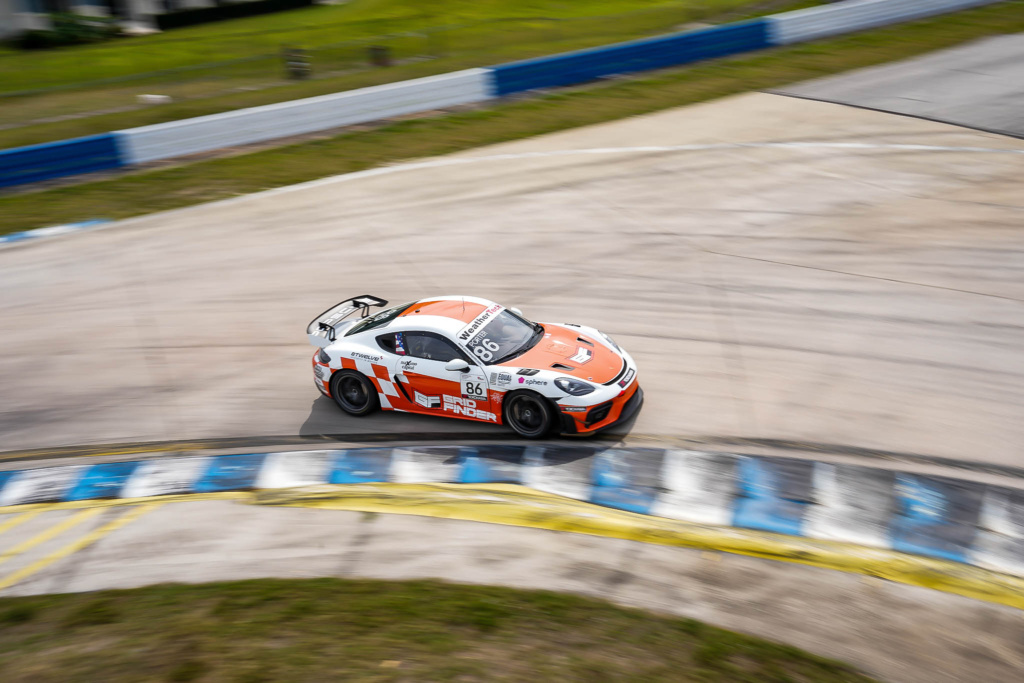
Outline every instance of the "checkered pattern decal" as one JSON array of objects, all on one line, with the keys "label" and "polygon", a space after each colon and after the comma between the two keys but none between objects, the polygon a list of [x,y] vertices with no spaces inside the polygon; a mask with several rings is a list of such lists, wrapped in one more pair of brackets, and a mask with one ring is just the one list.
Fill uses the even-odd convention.
[{"label": "checkered pattern decal", "polygon": [[[381,407],[385,409],[392,409],[393,407],[389,398],[399,396],[386,366],[361,359],[341,358],[334,358],[329,365],[331,374],[340,369],[346,369],[358,371],[370,379],[377,391],[380,399]],[[325,389],[329,392],[330,377],[328,374],[323,382]]]}]

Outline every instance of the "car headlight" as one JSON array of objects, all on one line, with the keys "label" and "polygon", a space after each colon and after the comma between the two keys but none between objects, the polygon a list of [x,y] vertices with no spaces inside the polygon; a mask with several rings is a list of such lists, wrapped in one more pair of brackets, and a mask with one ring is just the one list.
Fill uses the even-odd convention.
[{"label": "car headlight", "polygon": [[326,353],[324,349],[321,348],[318,352],[317,357],[319,361],[324,364],[330,364],[330,356]]},{"label": "car headlight", "polygon": [[574,396],[581,396],[586,395],[595,391],[595,387],[585,382],[569,378],[562,378],[554,379],[554,384],[561,390]]},{"label": "car headlight", "polygon": [[621,352],[621,348],[617,344],[610,336],[602,332],[600,334],[616,351]]}]

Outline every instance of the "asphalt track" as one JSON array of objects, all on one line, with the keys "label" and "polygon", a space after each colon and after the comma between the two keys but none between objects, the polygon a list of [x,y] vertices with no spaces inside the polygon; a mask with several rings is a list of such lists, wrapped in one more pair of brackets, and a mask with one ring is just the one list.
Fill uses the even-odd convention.
[{"label": "asphalt track", "polygon": [[303,330],[311,316],[346,296],[370,291],[397,302],[440,293],[471,293],[520,307],[533,319],[590,323],[614,335],[637,359],[648,400],[629,438],[749,439],[885,450],[1014,466],[1020,464],[1024,407],[1024,237],[1020,232],[1024,145],[1021,141],[940,124],[776,95],[749,95],[483,149],[407,167],[381,169],[113,224],[108,228],[4,248],[0,267],[0,450],[136,441],[266,436],[463,434],[499,438],[501,428],[434,418],[384,414],[360,420],[345,417],[313,388]]},{"label": "asphalt track", "polygon": [[783,89],[788,94],[917,116],[1024,138],[1024,82],[1021,78],[1021,64],[1024,59],[1024,34],[1012,34],[979,40],[959,47],[926,54],[916,58],[809,81]]}]

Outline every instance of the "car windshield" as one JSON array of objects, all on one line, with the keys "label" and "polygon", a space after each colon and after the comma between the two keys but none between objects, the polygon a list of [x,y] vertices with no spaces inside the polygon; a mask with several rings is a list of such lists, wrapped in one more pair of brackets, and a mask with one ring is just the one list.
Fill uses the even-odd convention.
[{"label": "car windshield", "polygon": [[507,310],[504,310],[485,325],[476,335],[466,342],[467,349],[477,358],[485,363],[492,364],[501,363],[522,354],[537,343],[543,333],[543,328],[537,324],[531,323]]},{"label": "car windshield", "polygon": [[348,336],[371,329],[382,327],[386,325],[416,302],[411,302],[406,304],[388,309],[362,319],[348,330],[344,336]]}]

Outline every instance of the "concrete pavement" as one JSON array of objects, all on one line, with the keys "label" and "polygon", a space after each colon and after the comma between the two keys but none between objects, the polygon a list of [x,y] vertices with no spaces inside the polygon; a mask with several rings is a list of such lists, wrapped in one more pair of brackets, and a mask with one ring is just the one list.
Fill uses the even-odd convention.
[{"label": "concrete pavement", "polygon": [[1024,34],[1012,34],[979,40],[960,47],[929,53],[919,57],[800,83],[780,90],[786,94],[895,112],[1017,136],[1024,136],[1024,80],[1022,76],[1024,57]]},{"label": "concrete pavement", "polygon": [[342,298],[368,290],[397,302],[438,293],[469,292],[520,307],[533,319],[590,323],[614,335],[637,359],[648,400],[632,431],[637,436],[775,439],[897,451],[1019,465],[1024,434],[1024,287],[1020,225],[1024,143],[1007,138],[835,105],[760,93],[467,152],[410,170],[378,171],[123,222],[108,228],[0,250],[0,450],[121,441],[269,435],[452,432],[494,435],[499,428],[425,417],[383,414],[360,420],[346,417],[313,389],[303,331],[311,316]]},{"label": "concrete pavement", "polygon": [[[848,661],[884,680],[900,683],[958,683],[965,680],[1014,681],[1024,667],[1024,621],[1016,609],[867,577],[787,563],[578,534],[442,519],[303,508],[254,506],[227,501],[169,503],[149,510],[111,506],[12,558],[0,568],[0,575],[32,567],[43,558],[131,513],[139,516],[103,534],[87,548],[37,569],[14,586],[4,588],[3,596],[134,587],[163,582],[195,583],[265,577],[306,578],[326,576],[395,579],[428,578],[580,593],[627,605],[687,616]],[[80,515],[81,511],[47,511],[0,535],[0,555]],[[0,526],[10,517],[0,514]]]}]

